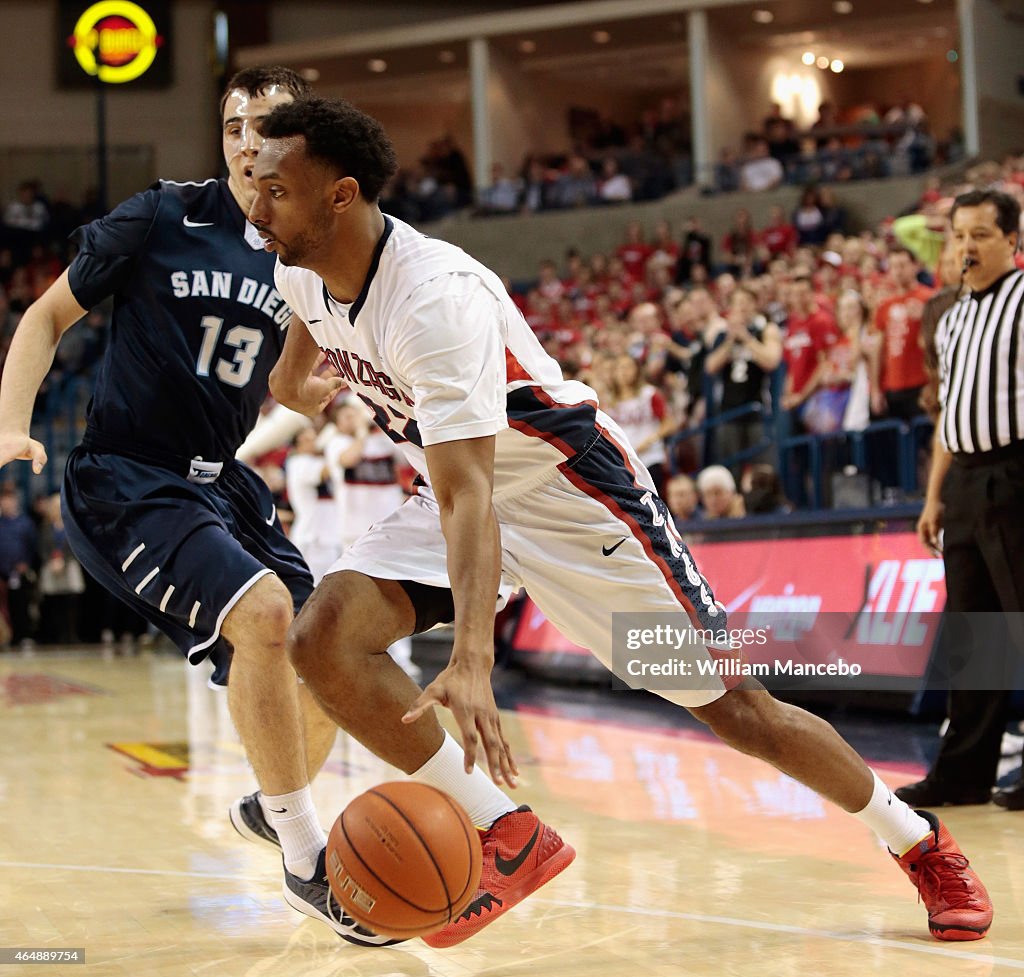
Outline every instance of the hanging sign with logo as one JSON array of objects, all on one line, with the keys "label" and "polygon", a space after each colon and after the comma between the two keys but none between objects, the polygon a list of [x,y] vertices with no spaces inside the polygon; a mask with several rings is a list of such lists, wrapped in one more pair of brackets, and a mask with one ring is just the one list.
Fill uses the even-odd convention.
[{"label": "hanging sign with logo", "polygon": [[102,0],[93,3],[61,0],[59,18],[58,84],[62,88],[91,88],[99,81],[105,85],[156,88],[165,87],[171,83],[170,11],[166,0],[146,0],[142,4],[126,0]]}]

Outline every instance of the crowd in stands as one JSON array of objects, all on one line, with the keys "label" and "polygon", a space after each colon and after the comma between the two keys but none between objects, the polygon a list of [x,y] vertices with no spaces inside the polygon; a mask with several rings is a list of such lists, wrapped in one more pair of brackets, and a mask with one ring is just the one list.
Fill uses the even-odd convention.
[{"label": "crowd in stands", "polygon": [[427,223],[455,212],[470,211],[483,217],[655,200],[697,181],[705,193],[770,190],[784,184],[804,186],[923,172],[936,163],[955,162],[963,157],[962,139],[955,133],[940,144],[933,136],[923,109],[911,101],[881,109],[867,104],[840,110],[831,102],[820,103],[818,120],[802,131],[774,103],[760,130],[745,135],[742,148],[725,148],[711,173],[696,173],[691,151],[689,114],[668,96],[627,123],[619,123],[606,114],[576,110],[570,116],[568,149],[558,153],[528,154],[515,174],[499,161],[492,165],[489,184],[474,197],[472,176],[464,155],[450,135],[434,141],[416,165],[402,168],[383,197],[382,208],[410,223]]},{"label": "crowd in stands", "polygon": [[[880,228],[849,233],[840,197],[829,188],[808,188],[792,214],[776,206],[762,226],[738,208],[728,226],[706,229],[695,216],[675,228],[662,219],[649,227],[628,221],[619,246],[611,253],[570,250],[559,260],[543,258],[534,281],[507,285],[528,323],[567,374],[591,384],[656,478],[674,515],[687,526],[830,503],[831,490],[812,492],[808,456],[796,449],[823,438],[820,475],[841,474],[856,458],[844,436],[888,421],[903,433],[935,409],[936,393],[929,385],[929,332],[959,291],[959,269],[950,264],[946,240],[947,215],[954,195],[969,186],[992,186],[1024,198],[1024,155],[973,167],[953,186],[929,180],[922,197]],[[0,490],[0,581],[10,610],[0,638],[56,640],[141,633],[140,623],[103,598],[82,600],[87,587],[68,549],[53,497],[28,501],[6,471]],[[21,313],[61,272],[69,256],[68,231],[94,215],[90,205],[75,208],[57,194],[49,200],[35,183],[25,183],[5,210],[0,245],[0,373]],[[106,341],[109,317],[97,309],[66,333],[37,404],[36,417],[53,417],[55,403],[81,424],[83,403]],[[869,498],[897,501],[909,488],[890,444],[867,455],[866,479],[878,489]],[[285,451],[261,460],[260,469],[288,514]],[[36,630],[44,617],[59,631],[59,639]],[[41,601],[49,601],[55,614],[38,615]],[[437,144],[439,160],[453,147]]]},{"label": "crowd in stands", "polygon": [[[65,191],[59,191],[51,197],[46,195],[40,181],[31,180],[20,183],[13,199],[4,207],[0,227],[0,374],[15,329],[22,313],[57,279],[70,259],[73,246],[68,237],[74,229],[101,214],[91,193],[81,205],[74,204]],[[107,317],[100,312],[88,317],[71,329],[60,345],[54,370],[48,378],[41,395],[69,376],[88,373],[101,357],[106,337]]]},{"label": "crowd in stands", "polygon": [[745,135],[742,148],[725,148],[711,174],[696,173],[690,146],[690,119],[675,99],[666,98],[628,125],[619,124],[606,115],[581,113],[570,128],[571,150],[541,156],[528,154],[517,174],[510,174],[501,163],[493,164],[490,183],[477,197],[475,214],[489,216],[653,200],[698,181],[705,193],[770,190],[784,184],[804,186],[923,172],[937,163],[955,162],[963,157],[962,139],[955,133],[940,144],[932,135],[924,110],[910,101],[881,110],[869,105],[853,106],[840,112],[832,102],[821,102],[818,119],[803,132],[774,103],[760,130]]},{"label": "crowd in stands", "polygon": [[800,131],[775,103],[761,130],[745,134],[742,150],[724,149],[715,170],[713,188],[718,192],[770,190],[784,183],[801,186],[824,182],[835,183],[923,172],[937,162],[955,162],[963,157],[962,139],[956,132],[940,144],[933,136],[924,110],[911,100],[880,111],[870,105],[854,106],[840,112],[831,101],[821,102],[818,117],[808,130]]},{"label": "crowd in stands", "polygon": [[19,492],[10,484],[0,485],[0,647],[10,644],[28,651],[38,644],[102,643],[112,654],[115,649],[127,655],[150,641],[145,622],[85,573],[72,553],[62,519],[59,494],[38,495],[26,512]]},{"label": "crowd in stands", "polygon": [[429,223],[451,213],[466,209],[473,203],[473,182],[469,166],[462,151],[451,136],[446,135],[431,143],[423,157],[413,166],[403,166],[385,190],[381,200],[382,209],[401,219],[414,224]]},{"label": "crowd in stands", "polygon": [[972,168],[959,185],[941,186],[931,180],[921,199],[879,229],[847,234],[842,208],[831,191],[808,188],[792,215],[774,207],[766,224],[758,228],[744,209],[714,235],[693,217],[675,232],[664,220],[648,229],[630,221],[615,252],[585,255],[571,249],[560,263],[542,259],[536,280],[512,288],[516,301],[545,348],[562,363],[564,372],[590,383],[657,477],[678,472],[693,475],[715,465],[715,477],[704,487],[714,495],[731,479],[729,506],[706,500],[698,475],[693,514],[710,519],[821,500],[828,505],[830,489],[812,494],[806,483],[806,458],[791,472],[778,447],[817,436],[835,443],[823,447],[823,478],[842,472],[857,456],[843,432],[862,432],[882,419],[892,422],[868,457],[874,497],[896,502],[916,489],[897,467],[894,439],[916,424],[924,429],[936,395],[929,387],[927,346],[922,337],[956,296],[960,270],[943,259],[945,221],[954,195],[968,185],[994,186],[1024,196],[1024,158]]}]

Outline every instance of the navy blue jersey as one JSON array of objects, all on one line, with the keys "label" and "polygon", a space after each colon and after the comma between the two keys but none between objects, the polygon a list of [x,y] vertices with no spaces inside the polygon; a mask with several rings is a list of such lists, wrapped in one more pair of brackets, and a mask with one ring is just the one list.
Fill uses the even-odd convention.
[{"label": "navy blue jersey", "polygon": [[280,353],[291,312],[274,286],[275,255],[267,253],[222,179],[197,184],[163,181],[123,202],[108,215],[76,230],[72,236],[81,250],[69,268],[70,287],[78,303],[88,309],[110,295],[114,300],[112,333],[89,408],[86,440],[97,450],[116,451],[159,462],[201,457],[210,462],[230,459],[253,426],[268,389],[268,376]]}]

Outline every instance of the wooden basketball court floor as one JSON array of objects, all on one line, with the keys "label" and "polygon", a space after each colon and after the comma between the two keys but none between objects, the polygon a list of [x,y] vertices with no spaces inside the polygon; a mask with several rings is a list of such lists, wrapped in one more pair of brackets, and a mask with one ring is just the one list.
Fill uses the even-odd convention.
[{"label": "wooden basketball court floor", "polygon": [[[525,774],[517,795],[558,828],[579,852],[572,868],[491,927],[458,947],[436,952],[417,941],[392,949],[364,950],[339,941],[326,927],[287,909],[280,896],[281,868],[273,853],[237,838],[225,815],[233,798],[254,788],[227,714],[226,697],[205,686],[206,673],[170,657],[102,660],[97,654],[0,656],[0,805],[0,947],[85,948],[86,964],[2,965],[0,975],[91,974],[107,977],[470,977],[627,977],[923,974],[959,977],[1024,973],[1024,815],[989,807],[947,809],[944,816],[980,871],[996,903],[996,919],[988,940],[946,945],[930,939],[916,893],[865,828],[782,775],[692,732],[620,728],[600,721],[515,711],[504,718]],[[355,793],[395,775],[365,750],[341,737],[313,789],[325,826]],[[903,783],[920,768],[879,769],[890,785]]]}]

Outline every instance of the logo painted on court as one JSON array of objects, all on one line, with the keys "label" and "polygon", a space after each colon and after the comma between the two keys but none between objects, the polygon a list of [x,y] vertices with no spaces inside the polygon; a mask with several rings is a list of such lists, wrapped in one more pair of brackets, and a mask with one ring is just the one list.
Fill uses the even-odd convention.
[{"label": "logo painted on court", "polygon": [[119,84],[136,80],[150,68],[165,40],[158,32],[152,17],[140,6],[127,0],[103,0],[88,7],[79,18],[67,42],[83,70],[103,83]]},{"label": "logo painted on court", "polygon": [[108,748],[136,762],[138,766],[133,772],[140,776],[157,777],[168,777],[178,780],[184,780],[191,767],[189,745],[183,742],[165,743],[121,742],[105,744]]}]

